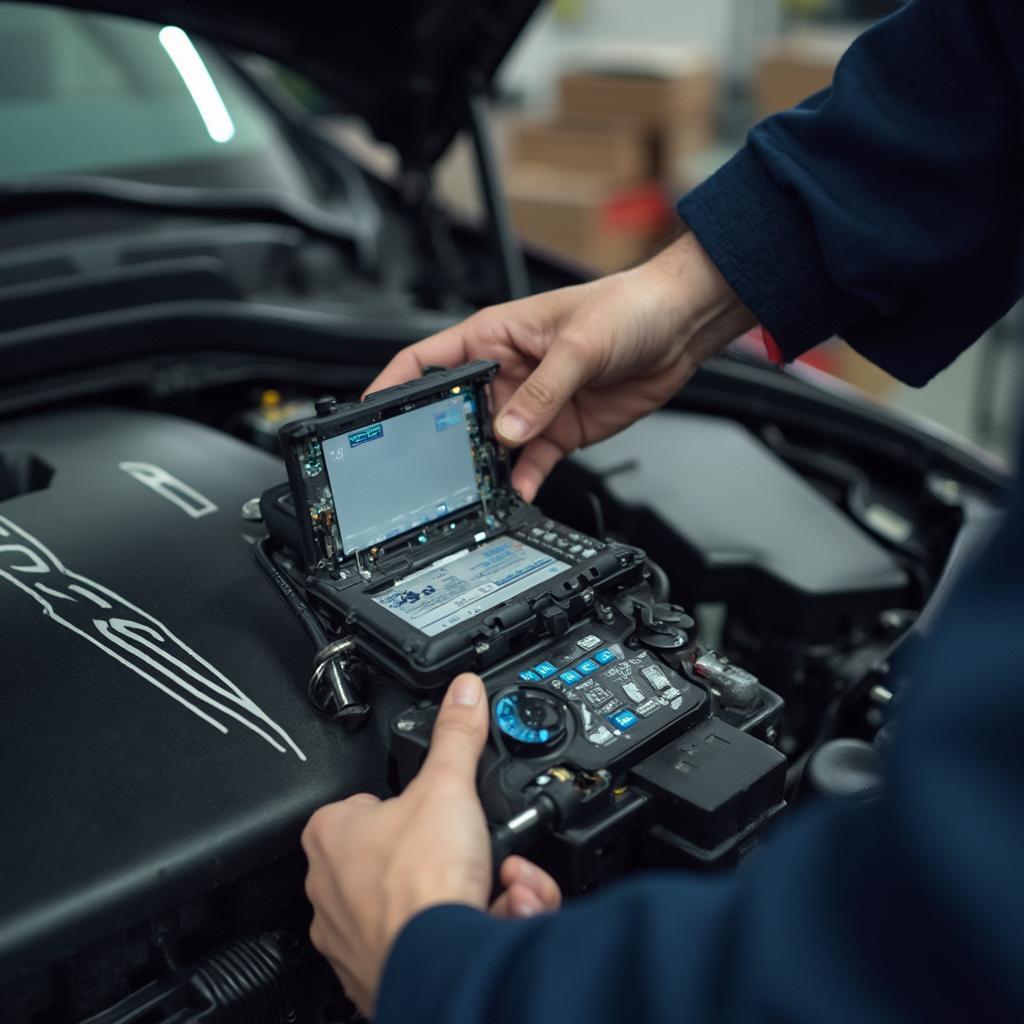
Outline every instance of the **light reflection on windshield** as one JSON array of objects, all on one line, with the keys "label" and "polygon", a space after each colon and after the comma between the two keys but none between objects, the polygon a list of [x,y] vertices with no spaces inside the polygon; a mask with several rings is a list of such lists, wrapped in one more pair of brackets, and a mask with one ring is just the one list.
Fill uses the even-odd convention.
[{"label": "light reflection on windshield", "polygon": [[204,62],[188,36],[181,28],[166,25],[158,34],[158,38],[180,75],[196,106],[212,140],[218,143],[228,142],[235,134],[235,126],[219,92]]},{"label": "light reflection on windshield", "polygon": [[38,4],[0,3],[0,168],[0,182],[50,175],[94,175],[120,177],[152,183],[198,187],[273,189],[316,202],[320,197],[315,183],[271,113],[217,49],[177,27]]}]

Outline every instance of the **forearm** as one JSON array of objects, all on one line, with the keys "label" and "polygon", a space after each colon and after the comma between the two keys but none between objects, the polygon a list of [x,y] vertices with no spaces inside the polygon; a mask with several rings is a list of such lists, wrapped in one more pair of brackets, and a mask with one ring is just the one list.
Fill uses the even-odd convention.
[{"label": "forearm", "polygon": [[649,286],[658,296],[673,324],[665,332],[674,332],[681,337],[695,365],[719,351],[757,323],[757,319],[715,265],[694,234],[687,229],[677,240],[632,273],[643,275]]},{"label": "forearm", "polygon": [[840,63],[833,88],[757,126],[738,158],[680,202],[680,211],[725,277],[791,358],[837,332],[887,369],[911,383],[924,383],[998,318],[1020,294],[1024,256],[1024,198],[1019,185],[1022,166],[1021,118],[1024,114],[1024,8],[1015,0],[917,0],[861,37]]}]

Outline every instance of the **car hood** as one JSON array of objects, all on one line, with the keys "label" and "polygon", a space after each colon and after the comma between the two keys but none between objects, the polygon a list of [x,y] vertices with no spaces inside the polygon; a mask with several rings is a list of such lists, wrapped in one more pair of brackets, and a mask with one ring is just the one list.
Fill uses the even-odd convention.
[{"label": "car hood", "polygon": [[122,15],[180,27],[227,46],[262,54],[310,76],[344,108],[362,116],[379,139],[395,146],[407,170],[426,170],[437,160],[466,120],[466,92],[485,88],[540,0],[394,0],[387,4],[322,4],[314,0],[293,0],[288,5],[261,0],[244,4],[201,0],[147,2],[143,0],[71,0],[59,6]]}]

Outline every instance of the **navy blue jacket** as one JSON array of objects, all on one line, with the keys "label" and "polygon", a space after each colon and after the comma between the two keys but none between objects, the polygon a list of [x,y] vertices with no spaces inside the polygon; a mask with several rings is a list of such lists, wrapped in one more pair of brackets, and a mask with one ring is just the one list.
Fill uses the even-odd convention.
[{"label": "navy blue jacket", "polygon": [[[510,924],[458,905],[420,913],[400,934],[385,969],[377,1013],[378,1024],[505,1024],[746,1021],[853,1022],[1024,1021],[1024,500],[1018,495],[999,537],[966,578],[937,625],[903,703],[884,798],[869,807],[818,806],[795,816],[740,870],[726,877],[649,876],[610,888],[548,917]],[[921,382],[940,369],[1011,305],[1022,291],[1024,177],[1021,156],[1024,97],[1024,0],[917,0],[863,36],[840,65],[833,89],[757,127],[739,157],[680,203],[681,212],[723,273],[790,356],[836,332],[908,382]]]}]

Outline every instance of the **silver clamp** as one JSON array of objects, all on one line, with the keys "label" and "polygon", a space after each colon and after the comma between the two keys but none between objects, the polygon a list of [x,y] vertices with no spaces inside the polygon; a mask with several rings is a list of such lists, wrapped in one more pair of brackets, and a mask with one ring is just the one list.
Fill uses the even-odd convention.
[{"label": "silver clamp", "polygon": [[[313,671],[309,684],[310,698],[320,712],[328,713],[348,731],[353,731],[361,726],[369,716],[370,706],[362,699],[350,669],[351,655],[355,649],[354,641],[347,637],[334,640],[318,651],[313,660]],[[331,697],[330,701],[318,699],[317,695],[325,684],[329,689]]]}]

